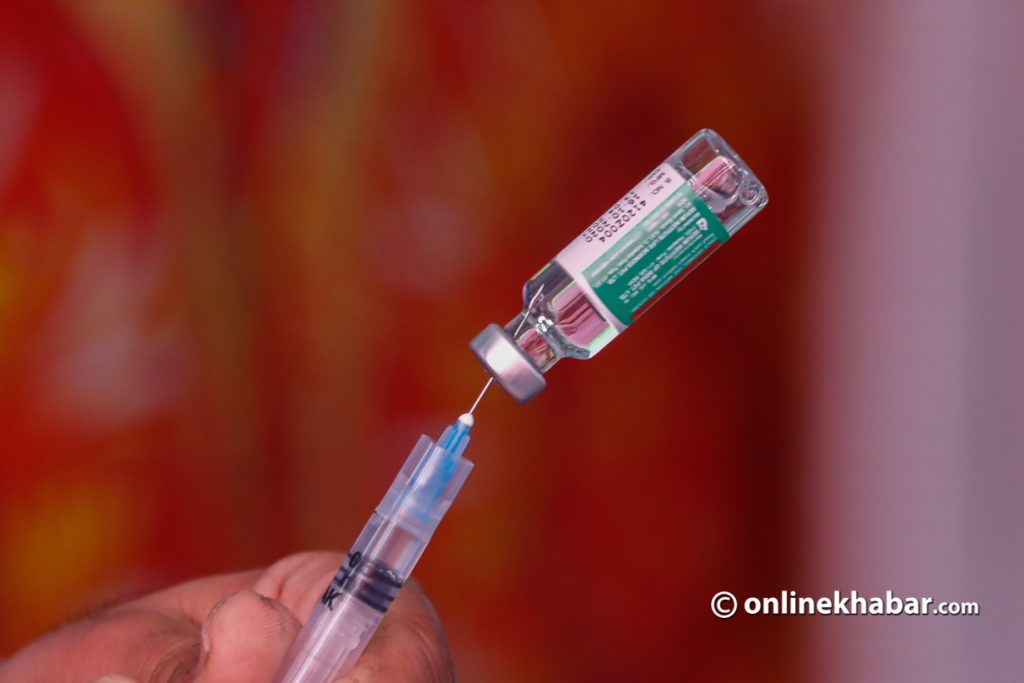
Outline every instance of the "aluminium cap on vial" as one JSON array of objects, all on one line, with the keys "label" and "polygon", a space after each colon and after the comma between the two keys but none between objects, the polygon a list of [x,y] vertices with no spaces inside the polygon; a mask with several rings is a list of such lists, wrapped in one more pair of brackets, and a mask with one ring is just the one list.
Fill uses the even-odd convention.
[{"label": "aluminium cap on vial", "polygon": [[505,391],[520,403],[525,403],[546,387],[546,381],[541,372],[503,327],[491,323],[470,342],[471,349],[489,373]]}]

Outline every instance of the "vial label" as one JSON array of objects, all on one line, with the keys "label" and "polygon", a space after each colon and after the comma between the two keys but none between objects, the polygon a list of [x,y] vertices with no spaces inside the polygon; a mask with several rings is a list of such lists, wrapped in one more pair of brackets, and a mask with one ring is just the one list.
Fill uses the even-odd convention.
[{"label": "vial label", "polygon": [[672,286],[728,239],[729,234],[713,212],[671,165],[663,163],[593,223],[557,256],[556,260],[587,292],[605,317],[620,330],[628,326]]}]

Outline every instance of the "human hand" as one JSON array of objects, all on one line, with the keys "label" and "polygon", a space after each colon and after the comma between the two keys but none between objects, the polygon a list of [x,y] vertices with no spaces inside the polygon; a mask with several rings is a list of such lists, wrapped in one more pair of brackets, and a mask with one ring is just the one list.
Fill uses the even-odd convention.
[{"label": "human hand", "polygon": [[[269,683],[294,637],[344,558],[334,553],[305,553],[284,558],[266,569],[198,579],[114,606],[72,622],[30,644],[0,666],[0,683],[85,683],[90,681],[138,683]],[[455,680],[442,626],[430,602],[416,583],[409,581],[401,591],[352,672],[340,681],[347,683],[429,683]]]}]

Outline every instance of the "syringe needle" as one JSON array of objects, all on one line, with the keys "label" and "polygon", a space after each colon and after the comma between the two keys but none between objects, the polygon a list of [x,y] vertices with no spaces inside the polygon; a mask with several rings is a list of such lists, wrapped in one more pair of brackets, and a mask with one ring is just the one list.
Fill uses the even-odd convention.
[{"label": "syringe needle", "polygon": [[514,336],[518,335],[527,320],[529,314],[532,310],[544,289],[544,284],[542,283],[530,300],[522,315],[522,317],[514,332]]},{"label": "syringe needle", "polygon": [[489,377],[483,388],[473,403],[472,406],[468,412],[469,415],[472,415],[485,394],[493,382],[493,377]]}]

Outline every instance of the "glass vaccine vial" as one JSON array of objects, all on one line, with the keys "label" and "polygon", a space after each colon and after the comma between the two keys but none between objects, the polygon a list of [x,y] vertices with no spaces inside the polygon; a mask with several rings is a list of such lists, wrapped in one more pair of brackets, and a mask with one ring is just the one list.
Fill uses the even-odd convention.
[{"label": "glass vaccine vial", "polygon": [[527,402],[547,385],[543,375],[562,357],[585,359],[594,356],[759,212],[769,200],[764,186],[718,133],[707,129],[698,132],[587,228],[523,286],[524,310],[504,327],[492,323],[472,340],[470,347],[496,382],[521,404]]}]

